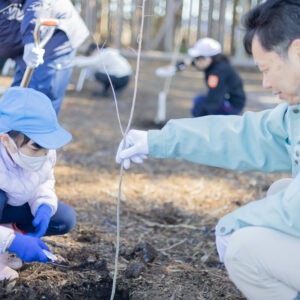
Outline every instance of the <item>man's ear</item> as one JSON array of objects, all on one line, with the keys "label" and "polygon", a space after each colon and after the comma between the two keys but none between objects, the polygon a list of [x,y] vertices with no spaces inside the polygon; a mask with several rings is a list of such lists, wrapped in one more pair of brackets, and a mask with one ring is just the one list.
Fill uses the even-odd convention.
[{"label": "man's ear", "polygon": [[17,150],[16,147],[10,142],[10,138],[8,134],[6,133],[1,133],[0,135],[0,139],[1,143],[6,147],[4,148],[9,148],[14,154]]},{"label": "man's ear", "polygon": [[289,56],[293,58],[291,59],[296,59],[300,64],[300,39],[295,39],[291,44],[289,48]]}]

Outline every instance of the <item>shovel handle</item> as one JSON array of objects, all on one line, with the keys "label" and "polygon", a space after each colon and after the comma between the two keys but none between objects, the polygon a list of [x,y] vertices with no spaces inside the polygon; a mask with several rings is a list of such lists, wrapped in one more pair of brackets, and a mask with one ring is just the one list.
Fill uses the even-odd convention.
[{"label": "shovel handle", "polygon": [[58,23],[58,19],[48,18],[41,18],[40,21],[41,26],[57,26],[59,22]]},{"label": "shovel handle", "polygon": [[26,67],[26,69],[23,76],[20,86],[21,87],[26,87],[28,86],[30,81],[33,74],[34,68]]},{"label": "shovel handle", "polygon": [[[35,43],[38,47],[43,48],[53,35],[55,28],[58,24],[59,23],[58,19],[48,18],[41,18],[36,22],[33,34]],[[20,85],[22,87],[26,87],[28,86],[32,76],[34,69],[35,68],[26,67],[26,69]],[[40,39],[40,30],[41,26],[52,27],[47,33],[44,37],[42,41]]]}]

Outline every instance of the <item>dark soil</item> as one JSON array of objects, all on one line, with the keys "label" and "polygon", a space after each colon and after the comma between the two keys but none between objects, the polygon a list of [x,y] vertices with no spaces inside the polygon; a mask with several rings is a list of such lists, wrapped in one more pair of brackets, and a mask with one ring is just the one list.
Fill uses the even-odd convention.
[{"label": "dark soil", "polygon": [[[214,227],[219,217],[251,200],[262,197],[271,182],[285,174],[270,175],[255,173],[234,172],[203,166],[181,161],[148,159],[143,165],[136,165],[124,173],[120,209],[120,253],[118,263],[117,293],[115,299],[147,300],[206,299],[244,299],[229,279],[223,265],[218,260],[214,240]],[[62,124],[74,134],[73,142],[58,152],[58,161],[56,169],[57,193],[61,201],[73,205],[77,212],[77,224],[74,230],[65,236],[43,238],[54,254],[59,256],[59,265],[33,263],[23,265],[18,281],[1,283],[0,299],[67,299],[110,299],[112,284],[116,239],[116,214],[119,177],[119,166],[113,161],[121,135],[116,115],[114,101],[109,98],[96,97],[91,94],[99,87],[89,79],[80,93],[75,92],[74,87],[78,74],[76,69],[59,117]],[[158,93],[163,89],[164,81],[153,74],[161,62],[157,59],[142,61],[137,100],[132,127],[139,129],[158,128],[162,125],[154,123]],[[188,70],[174,77],[168,97],[167,119],[188,117],[193,95],[204,90],[202,74]],[[260,75],[250,70],[240,70],[245,82],[249,98],[246,110],[259,110],[276,105],[275,100],[267,97],[260,87]],[[134,80],[118,99],[122,125],[126,127],[131,106]],[[0,86],[9,86],[12,77],[1,78]],[[132,60],[133,68],[136,61]]]}]

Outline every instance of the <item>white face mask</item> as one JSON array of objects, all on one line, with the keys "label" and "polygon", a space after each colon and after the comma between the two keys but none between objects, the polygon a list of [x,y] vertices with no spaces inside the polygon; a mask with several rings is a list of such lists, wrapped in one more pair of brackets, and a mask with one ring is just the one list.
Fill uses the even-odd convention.
[{"label": "white face mask", "polygon": [[17,147],[13,140],[12,140],[17,150],[17,152],[13,153],[11,151],[9,148],[9,146],[7,149],[12,158],[14,162],[22,168],[28,170],[34,171],[38,171],[43,166],[47,159],[47,155],[34,157],[23,154]]}]

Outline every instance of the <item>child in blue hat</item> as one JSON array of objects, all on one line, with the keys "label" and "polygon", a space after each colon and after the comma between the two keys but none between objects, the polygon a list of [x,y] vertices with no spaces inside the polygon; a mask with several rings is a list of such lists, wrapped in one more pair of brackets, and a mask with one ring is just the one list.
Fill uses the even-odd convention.
[{"label": "child in blue hat", "polygon": [[[22,265],[21,260],[28,262],[36,261],[45,263],[50,260],[47,255],[48,247],[40,238],[45,235],[57,235],[67,233],[74,227],[76,220],[73,208],[58,201],[54,187],[55,181],[53,172],[56,159],[56,150],[69,142],[72,138],[71,134],[59,125],[56,114],[48,97],[38,91],[28,88],[13,87],[8,90],[0,100],[0,280],[6,279],[11,280],[18,277],[18,273],[14,270]],[[9,256],[9,252],[14,253],[19,257],[13,259]]]}]

